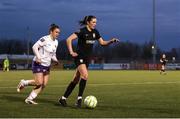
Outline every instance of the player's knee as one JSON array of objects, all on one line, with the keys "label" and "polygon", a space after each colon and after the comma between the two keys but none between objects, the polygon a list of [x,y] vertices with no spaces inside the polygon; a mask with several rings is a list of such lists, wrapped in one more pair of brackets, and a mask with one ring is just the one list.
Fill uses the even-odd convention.
[{"label": "player's knee", "polygon": [[44,84],[41,82],[36,82],[36,86],[42,86]]},{"label": "player's knee", "polygon": [[79,80],[79,78],[78,78],[76,80],[75,78],[72,82],[75,84],[78,84]]},{"label": "player's knee", "polygon": [[41,82],[35,82],[36,86],[35,89],[37,89],[41,87],[42,87],[43,83]]},{"label": "player's knee", "polygon": [[89,74],[85,73],[81,75],[81,79],[82,78],[86,80],[88,79],[88,75]]},{"label": "player's knee", "polygon": [[33,89],[38,89],[42,87],[42,85],[35,85],[37,86]]},{"label": "player's knee", "polygon": [[75,76],[72,82],[75,84],[77,84],[78,83],[80,79],[80,75],[76,75],[78,76]]}]

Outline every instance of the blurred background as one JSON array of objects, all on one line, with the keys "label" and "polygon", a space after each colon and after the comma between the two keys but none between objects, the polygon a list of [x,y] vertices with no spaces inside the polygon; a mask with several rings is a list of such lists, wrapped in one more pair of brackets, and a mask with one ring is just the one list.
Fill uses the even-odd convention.
[{"label": "blurred background", "polygon": [[[104,47],[100,46],[97,41],[94,47],[94,51],[89,69],[152,69],[152,70],[161,68],[159,60],[162,54],[166,54],[168,60],[167,69],[180,69],[180,15],[180,0],[102,0],[30,0],[32,1],[24,0],[1,0],[0,3],[0,67],[2,70],[4,58],[8,58],[10,63],[10,70],[23,69],[31,69],[31,62],[33,57],[32,46],[40,37],[47,35],[50,24],[54,23],[59,25],[61,29],[61,33],[59,39],[59,44],[57,52],[57,56],[61,63],[60,65],[53,68],[58,69],[74,69],[73,59],[71,57],[68,52],[66,44],[66,38],[72,33],[80,28],[78,21],[82,19],[87,15],[94,15],[98,18],[97,27],[102,37],[106,40],[115,37],[119,38],[122,42]],[[76,49],[76,42],[74,42],[74,49]]]}]

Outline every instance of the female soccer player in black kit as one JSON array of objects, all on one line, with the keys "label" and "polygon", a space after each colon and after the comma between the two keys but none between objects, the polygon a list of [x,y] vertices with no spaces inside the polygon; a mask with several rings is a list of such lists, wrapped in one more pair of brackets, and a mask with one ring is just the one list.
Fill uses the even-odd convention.
[{"label": "female soccer player in black kit", "polygon": [[[103,40],[103,39],[99,33],[95,28],[97,21],[96,17],[94,16],[86,16],[83,20],[79,22],[81,26],[83,26],[79,31],[75,32],[70,36],[68,37],[67,42],[67,46],[70,54],[74,59],[75,64],[77,68],[73,79],[68,86],[63,96],[61,98],[60,96],[59,103],[63,106],[67,106],[66,100],[69,96],[75,87],[78,83],[79,81],[79,91],[76,104],[75,105],[80,108],[81,107],[82,97],[86,84],[88,77],[88,73],[89,59],[91,55],[93,49],[93,45],[97,39],[101,45],[105,46],[115,42],[119,42],[119,40],[115,38],[110,39],[112,40],[107,41]],[[77,49],[76,53],[75,51],[73,51],[72,45],[72,41],[76,39],[78,39]]]},{"label": "female soccer player in black kit", "polygon": [[161,60],[160,58],[161,65],[161,69],[160,74],[164,73],[165,74],[166,74],[165,70],[165,66],[168,60],[167,61],[166,56],[167,55],[163,54]]}]

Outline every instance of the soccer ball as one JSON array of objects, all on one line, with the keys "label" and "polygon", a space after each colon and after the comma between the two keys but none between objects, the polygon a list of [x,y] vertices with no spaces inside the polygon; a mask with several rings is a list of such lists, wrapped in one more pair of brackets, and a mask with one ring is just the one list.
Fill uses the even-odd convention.
[{"label": "soccer ball", "polygon": [[84,103],[87,108],[91,108],[92,109],[96,107],[97,105],[97,100],[95,96],[89,95],[91,96],[87,96],[84,101]]}]

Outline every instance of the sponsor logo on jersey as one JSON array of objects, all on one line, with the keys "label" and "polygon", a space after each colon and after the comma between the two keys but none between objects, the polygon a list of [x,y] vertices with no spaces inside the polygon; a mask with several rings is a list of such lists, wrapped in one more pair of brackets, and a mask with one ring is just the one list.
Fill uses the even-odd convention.
[{"label": "sponsor logo on jersey", "polygon": [[43,42],[46,40],[43,38],[41,38],[40,41]]},{"label": "sponsor logo on jersey", "polygon": [[94,44],[95,42],[95,40],[86,40],[86,44]]}]

